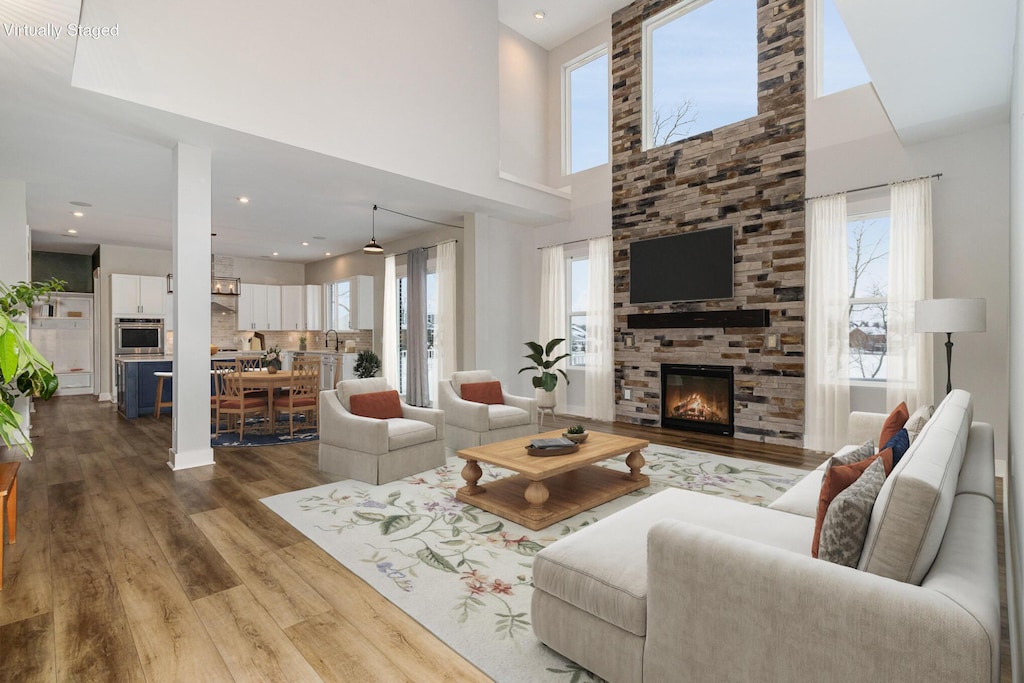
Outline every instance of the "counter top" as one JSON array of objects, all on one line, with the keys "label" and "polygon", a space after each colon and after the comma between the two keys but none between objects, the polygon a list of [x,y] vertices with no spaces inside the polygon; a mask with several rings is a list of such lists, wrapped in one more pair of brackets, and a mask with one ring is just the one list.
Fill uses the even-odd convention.
[{"label": "counter top", "polygon": [[302,353],[316,355],[337,355],[341,356],[352,355],[357,355],[356,352],[347,353],[342,351],[335,351],[328,349],[317,348],[319,349],[307,349],[306,351],[290,350],[285,350],[285,352],[294,354],[297,353]]},{"label": "counter top", "polygon": [[164,362],[173,361],[173,355],[119,355],[115,357],[115,361],[119,361],[127,363],[156,362]]}]

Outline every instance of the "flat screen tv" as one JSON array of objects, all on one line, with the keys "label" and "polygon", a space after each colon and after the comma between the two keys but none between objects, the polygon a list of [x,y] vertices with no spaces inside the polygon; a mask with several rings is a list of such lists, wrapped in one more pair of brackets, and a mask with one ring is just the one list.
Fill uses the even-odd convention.
[{"label": "flat screen tv", "polygon": [[689,232],[665,237],[633,242],[630,246],[630,303],[677,301],[697,301],[732,298],[733,294],[733,232],[731,226]]}]

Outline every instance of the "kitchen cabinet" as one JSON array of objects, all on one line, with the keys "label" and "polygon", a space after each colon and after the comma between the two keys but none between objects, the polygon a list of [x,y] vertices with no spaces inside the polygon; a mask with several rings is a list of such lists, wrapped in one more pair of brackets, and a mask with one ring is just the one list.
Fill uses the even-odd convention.
[{"label": "kitchen cabinet", "polygon": [[[257,330],[275,330],[280,328],[280,287],[271,285],[249,284],[243,283],[238,301],[238,329]],[[271,302],[273,302],[274,312],[271,311]],[[276,290],[272,296],[270,290]]]},{"label": "kitchen cabinet", "polygon": [[[321,360],[321,390],[329,390],[335,388],[337,381],[356,379],[354,368],[357,355],[353,353],[341,354],[325,354],[320,354]],[[340,372],[337,371],[340,363]]]},{"label": "kitchen cabinet", "polygon": [[305,285],[305,330],[319,330],[323,331],[322,322],[322,285]]},{"label": "kitchen cabinet", "polygon": [[297,285],[293,286],[280,286],[281,298],[280,308],[281,322],[280,329],[288,331],[306,330],[304,303],[305,285]]},{"label": "kitchen cabinet", "polygon": [[157,316],[165,316],[166,282],[166,277],[117,274],[111,274],[111,291],[112,313],[114,317],[136,317],[140,315]]},{"label": "kitchen cabinet", "polygon": [[93,295],[66,293],[51,296],[47,302],[37,305],[32,309],[30,338],[39,353],[52,364],[58,379],[57,395],[92,394],[94,384],[93,357]]}]

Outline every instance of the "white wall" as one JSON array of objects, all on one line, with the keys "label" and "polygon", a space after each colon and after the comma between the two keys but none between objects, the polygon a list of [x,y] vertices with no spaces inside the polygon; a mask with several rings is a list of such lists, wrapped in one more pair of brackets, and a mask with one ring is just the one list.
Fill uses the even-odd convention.
[{"label": "white wall", "polygon": [[[22,281],[27,282],[31,280],[30,257],[31,253],[30,234],[27,223],[26,183],[16,180],[0,180],[0,238],[4,247],[0,251],[0,282],[9,285]],[[29,399],[21,398],[15,403],[15,409],[22,417],[21,423],[24,433],[28,435],[30,426]]]},{"label": "white wall", "polygon": [[118,38],[78,41],[72,84],[79,87],[436,184],[489,196],[498,187],[498,37],[497,3],[462,0],[291,3],[284,12],[282,4],[265,0],[178,1],[172,4],[98,0],[83,3],[81,23],[93,26],[119,25]]},{"label": "white wall", "polygon": [[547,85],[548,65],[548,52],[526,38],[500,23],[498,36],[499,60],[499,90],[500,168],[502,172],[529,182],[546,184],[549,152],[558,148],[549,141],[547,126],[548,89]]},{"label": "white wall", "polygon": [[1024,8],[1018,3],[1010,120],[1010,180],[1011,184],[1009,245],[1010,271],[1009,284],[1010,304],[1009,399],[1009,448],[1006,479],[1004,485],[1004,514],[1006,546],[1005,563],[1013,675],[1012,680],[1024,681],[1024,568],[1024,189],[1024,78]]},{"label": "white wall", "polygon": [[[904,147],[892,131],[879,133],[881,110],[870,85],[809,102],[808,113],[808,197],[938,173],[944,175],[933,183],[934,297],[979,297],[987,299],[988,328],[986,333],[954,335],[953,384],[974,394],[976,419],[994,424],[997,459],[1006,459],[1008,421],[1005,408],[1009,390],[1006,368],[1009,351],[1009,333],[1007,324],[1009,272],[1008,247],[1009,205],[1008,155],[1009,129],[1004,124]],[[936,402],[943,398],[946,378],[944,335],[934,335]],[[876,194],[850,194],[851,206]],[[885,405],[873,405],[873,410],[886,410]]]}]

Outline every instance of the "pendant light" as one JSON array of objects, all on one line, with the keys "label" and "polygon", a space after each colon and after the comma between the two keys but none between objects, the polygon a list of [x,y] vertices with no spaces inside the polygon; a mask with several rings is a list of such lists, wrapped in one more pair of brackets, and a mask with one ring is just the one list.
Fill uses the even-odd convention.
[{"label": "pendant light", "polygon": [[378,244],[375,239],[375,216],[378,209],[377,205],[373,205],[372,224],[372,236],[370,242],[363,247],[363,253],[368,254],[384,254],[384,248]]}]

